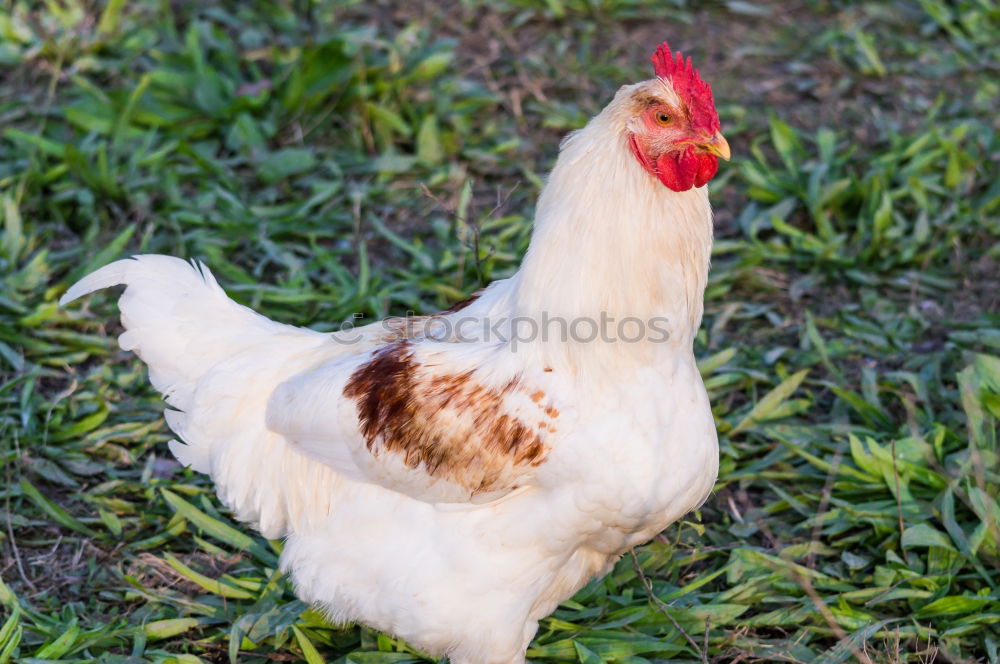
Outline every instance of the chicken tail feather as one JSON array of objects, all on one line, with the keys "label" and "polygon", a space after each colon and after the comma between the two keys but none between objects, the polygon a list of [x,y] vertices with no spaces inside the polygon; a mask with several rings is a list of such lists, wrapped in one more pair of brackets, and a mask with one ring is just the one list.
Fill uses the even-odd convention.
[{"label": "chicken tail feather", "polygon": [[277,385],[310,364],[327,343],[326,336],[310,330],[277,323],[231,300],[203,264],[160,255],[140,255],[104,266],[74,284],[59,301],[63,305],[94,291],[117,285],[127,286],[118,303],[125,332],[118,337],[121,348],[135,352],[148,366],[150,381],[172,408],[165,411],[166,422],[180,440],[170,442],[170,451],[184,465],[213,476],[222,499],[244,520],[255,522],[269,538],[282,535],[297,517],[321,516],[326,511],[324,495],[334,481],[331,471],[301,456],[279,435],[267,430],[264,417],[268,397]]},{"label": "chicken tail feather", "polygon": [[107,265],[91,273],[71,286],[59,301],[60,306],[64,306],[83,296],[105,288],[126,283],[126,278],[129,266],[135,262],[133,259],[124,259]]},{"label": "chicken tail feather", "polygon": [[290,327],[276,323],[230,300],[204,264],[163,255],[139,255],[132,258],[117,261],[95,271],[72,286],[59,302],[63,304],[100,289],[118,285],[127,287],[119,302],[122,322],[126,330],[119,338],[121,348],[133,351],[148,365],[153,386],[165,396],[169,404],[183,411],[188,410],[193,390],[199,378],[220,361],[259,341],[262,335],[268,337]]}]

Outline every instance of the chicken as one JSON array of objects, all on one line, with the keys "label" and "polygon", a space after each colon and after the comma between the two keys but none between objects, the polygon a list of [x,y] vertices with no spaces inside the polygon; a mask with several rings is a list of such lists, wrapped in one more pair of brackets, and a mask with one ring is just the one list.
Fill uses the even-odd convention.
[{"label": "chicken", "polygon": [[278,324],[229,299],[205,266],[166,256],[142,255],[108,264],[72,286],[60,301],[64,304],[96,290],[123,283],[121,348],[134,351],[148,366],[151,382],[169,404],[165,419],[178,438],[169,447],[180,462],[212,477],[226,506],[269,538],[287,538],[281,561],[298,594],[340,623],[356,621],[404,638],[418,648],[460,664],[519,664],[542,619],[596,575],[605,574],[625,551],[648,540],[708,498],[718,473],[718,442],[709,402],[691,348],[701,320],[712,238],[712,219],[706,185],[728,154],[710,89],[690,63],[664,43],[653,55],[655,78],[621,88],[603,111],[566,140],[539,200],[530,247],[516,275],[493,283],[459,307],[425,318],[393,320],[331,334]]}]

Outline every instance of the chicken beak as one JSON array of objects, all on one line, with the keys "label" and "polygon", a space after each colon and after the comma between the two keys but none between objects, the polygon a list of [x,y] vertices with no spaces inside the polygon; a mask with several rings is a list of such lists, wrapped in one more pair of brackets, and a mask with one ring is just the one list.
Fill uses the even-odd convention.
[{"label": "chicken beak", "polygon": [[710,140],[699,145],[704,151],[723,159],[727,161],[730,159],[731,153],[729,145],[726,139],[722,136],[721,132],[716,132]]}]

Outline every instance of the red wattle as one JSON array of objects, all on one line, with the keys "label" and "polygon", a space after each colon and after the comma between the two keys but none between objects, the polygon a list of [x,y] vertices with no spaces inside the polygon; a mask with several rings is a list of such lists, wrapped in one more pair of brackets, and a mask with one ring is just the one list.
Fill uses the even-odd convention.
[{"label": "red wattle", "polygon": [[700,187],[705,185],[716,173],[718,169],[718,159],[713,155],[701,153],[697,155],[698,163],[697,174],[695,178],[695,186]]},{"label": "red wattle", "polygon": [[699,161],[693,146],[681,152],[663,153],[656,161],[656,174],[662,183],[675,192],[682,192],[691,189],[695,184],[699,171]]}]

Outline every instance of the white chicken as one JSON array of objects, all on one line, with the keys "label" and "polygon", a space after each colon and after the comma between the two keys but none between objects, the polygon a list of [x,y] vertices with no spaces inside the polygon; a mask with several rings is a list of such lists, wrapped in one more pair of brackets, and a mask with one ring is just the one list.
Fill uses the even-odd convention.
[{"label": "white chicken", "polygon": [[336,622],[357,621],[404,638],[428,653],[447,656],[456,664],[520,663],[541,619],[630,548],[643,543],[706,499],[717,476],[719,447],[709,402],[691,348],[701,320],[712,238],[712,218],[705,184],[716,173],[717,157],[729,158],[710,90],[693,67],[665,43],[654,53],[655,79],[622,87],[601,114],[566,139],[537,206],[532,243],[516,275],[493,283],[461,308],[402,324],[397,320],[331,335],[279,324],[231,301],[204,266],[153,254],[117,261],[80,280],[60,300],[64,304],[98,289],[123,283],[121,348],[132,350],[149,366],[150,380],[171,406],[165,418],[180,440],[169,447],[182,464],[211,475],[226,506],[269,538],[287,538],[281,561],[301,598],[322,608]]}]

